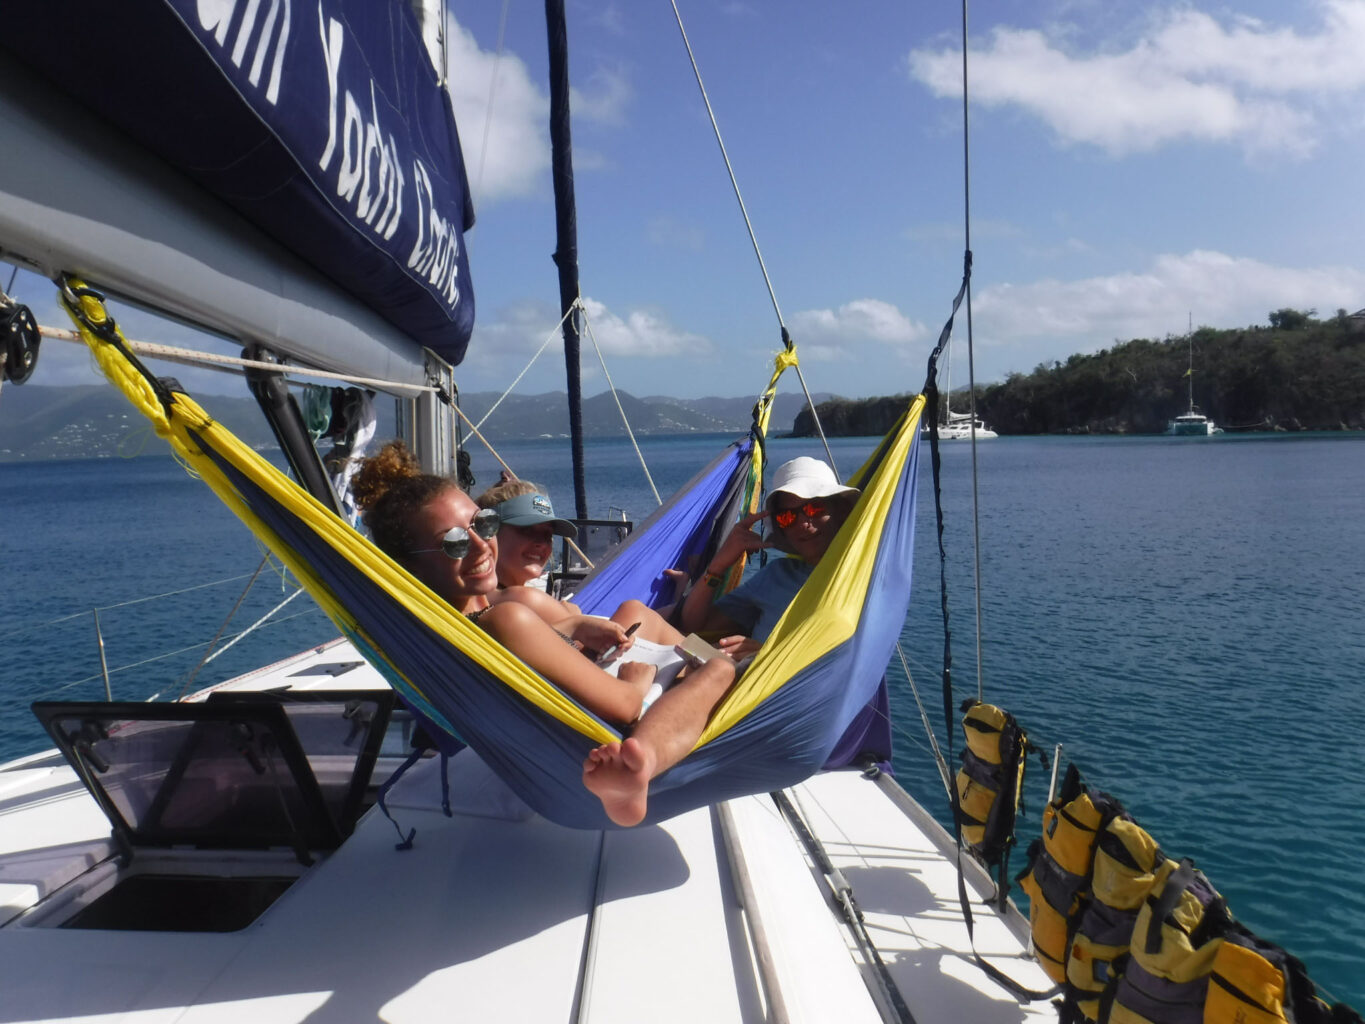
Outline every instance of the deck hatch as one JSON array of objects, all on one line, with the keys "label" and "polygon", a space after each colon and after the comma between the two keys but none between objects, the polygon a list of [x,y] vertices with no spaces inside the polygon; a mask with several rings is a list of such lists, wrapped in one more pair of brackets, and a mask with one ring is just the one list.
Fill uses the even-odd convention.
[{"label": "deck hatch", "polygon": [[153,704],[128,702],[39,702],[32,709],[108,817],[119,839],[130,849],[178,846],[230,850],[292,847],[298,850],[329,850],[339,845],[341,835],[287,715],[278,701]]},{"label": "deck hatch", "polygon": [[126,931],[229,932],[249,926],[305,873],[315,856],[334,849],[353,829],[365,807],[370,781],[391,718],[395,697],[391,690],[283,691],[219,691],[203,702],[166,704],[73,702],[40,702],[32,708],[109,820],[123,856],[100,863],[38,905],[25,918],[27,926]]}]

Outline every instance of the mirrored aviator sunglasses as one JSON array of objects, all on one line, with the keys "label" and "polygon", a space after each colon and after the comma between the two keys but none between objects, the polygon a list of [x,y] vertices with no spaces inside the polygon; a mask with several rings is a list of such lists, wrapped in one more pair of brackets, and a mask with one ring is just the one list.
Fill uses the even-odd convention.
[{"label": "mirrored aviator sunglasses", "polygon": [[465,557],[468,552],[470,544],[469,535],[471,531],[484,540],[490,540],[497,534],[501,524],[500,514],[494,509],[483,509],[474,516],[468,529],[459,526],[453,527],[444,534],[439,549],[421,549],[411,552],[412,554],[429,553],[439,550],[452,560],[457,561]]}]

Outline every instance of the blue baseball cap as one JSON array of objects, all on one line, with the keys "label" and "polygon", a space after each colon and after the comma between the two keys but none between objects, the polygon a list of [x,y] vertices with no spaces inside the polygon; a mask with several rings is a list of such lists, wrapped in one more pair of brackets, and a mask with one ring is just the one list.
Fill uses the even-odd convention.
[{"label": "blue baseball cap", "polygon": [[502,524],[523,527],[546,524],[550,526],[555,534],[563,537],[576,538],[577,530],[573,523],[568,520],[556,517],[549,497],[539,493],[531,493],[510,498],[496,505]]}]

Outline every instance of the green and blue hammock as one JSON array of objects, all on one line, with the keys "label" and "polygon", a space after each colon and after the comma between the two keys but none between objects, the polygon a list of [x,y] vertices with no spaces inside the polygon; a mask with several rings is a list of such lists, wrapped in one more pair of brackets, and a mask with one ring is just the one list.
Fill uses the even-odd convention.
[{"label": "green and blue hammock", "polygon": [[[469,746],[533,809],[557,823],[582,828],[612,828],[599,803],[581,784],[581,763],[592,748],[621,735],[528,667],[208,415],[195,401],[154,379],[126,349],[98,299],[86,296],[75,320],[106,375],[150,421],[176,453],[296,576],[327,615],[428,726]],[[845,526],[748,668],[716,709],[691,754],[651,783],[648,822],[725,799],[792,786],[857,748],[861,727],[885,721],[884,675],[904,622],[910,593],[919,428],[925,398],[917,395],[875,451],[849,481],[863,492]],[[759,506],[762,439],[778,378],[795,356],[785,351],[757,408],[754,432],[734,444],[635,531],[574,596],[584,611],[606,613],[631,596],[655,605],[669,598],[662,571],[708,554],[740,513]]]}]

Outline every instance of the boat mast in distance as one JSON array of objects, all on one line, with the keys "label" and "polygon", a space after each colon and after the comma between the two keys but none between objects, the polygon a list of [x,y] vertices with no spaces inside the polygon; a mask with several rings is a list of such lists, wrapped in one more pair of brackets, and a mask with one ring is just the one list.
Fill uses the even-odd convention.
[{"label": "boat mast in distance", "polygon": [[[956,413],[951,410],[951,396],[952,350],[955,340],[950,341],[945,353],[943,401],[943,414],[940,418],[939,436],[940,440],[971,440],[974,435],[977,440],[994,439],[999,435],[971,412]],[[934,410],[934,415],[939,416],[938,410]],[[923,430],[927,433],[927,423]]]},{"label": "boat mast in distance", "polygon": [[1168,423],[1166,434],[1172,436],[1208,436],[1224,432],[1210,418],[1196,411],[1193,399],[1193,337],[1191,312],[1187,334],[1189,354],[1189,362],[1186,374],[1188,403],[1186,413],[1177,416]]}]

